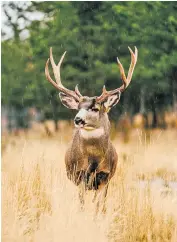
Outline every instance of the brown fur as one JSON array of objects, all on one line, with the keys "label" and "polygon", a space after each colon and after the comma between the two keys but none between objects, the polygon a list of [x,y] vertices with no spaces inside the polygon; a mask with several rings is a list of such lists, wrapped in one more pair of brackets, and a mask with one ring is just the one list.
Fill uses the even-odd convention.
[{"label": "brown fur", "polygon": [[[115,149],[112,144],[109,137],[110,125],[107,114],[111,108],[119,102],[121,94],[128,86],[130,83],[135,66],[137,61],[138,51],[136,47],[134,52],[128,47],[131,54],[131,63],[127,77],[127,79],[122,64],[117,57],[117,60],[123,82],[122,86],[111,91],[106,90],[104,85],[102,93],[99,97],[92,97],[82,96],[76,84],[75,91],[67,89],[62,85],[60,77],[60,67],[66,52],[62,56],[57,66],[53,60],[52,48],[50,48],[50,59],[47,60],[45,70],[47,80],[60,92],[59,96],[64,106],[70,109],[80,110],[79,111],[74,120],[76,129],[70,146],[66,154],[65,160],[67,173],[68,178],[74,182],[77,185],[83,184],[86,190],[98,190],[103,185],[105,188],[105,195],[106,197],[109,181],[113,175],[114,175],[117,163],[117,155]],[[56,81],[55,83],[50,76],[48,66],[50,60]],[[59,69],[59,74],[57,73]]]},{"label": "brown fur", "polygon": [[[83,181],[85,184],[85,188],[90,190],[91,189],[96,190],[102,187],[102,185],[106,185],[113,176],[115,172],[117,163],[117,153],[110,140],[109,134],[110,130],[110,125],[107,114],[102,112],[100,115],[100,126],[103,130],[100,137],[92,137],[87,139],[83,137],[80,129],[76,129],[74,133],[72,141],[69,148],[66,153],[65,159],[67,174],[68,178],[73,181],[77,186]],[[93,186],[93,179],[92,181],[92,185],[87,184],[86,177],[91,175],[91,173],[95,175],[93,177],[101,173],[104,177],[104,172],[108,177],[101,179],[100,183],[97,187]],[[93,167],[93,162],[96,167]],[[91,131],[85,131],[88,132],[93,132]]]}]

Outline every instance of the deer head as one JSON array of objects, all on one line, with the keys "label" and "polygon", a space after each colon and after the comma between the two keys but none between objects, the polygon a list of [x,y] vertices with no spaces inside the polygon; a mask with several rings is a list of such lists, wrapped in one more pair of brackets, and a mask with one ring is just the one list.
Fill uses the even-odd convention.
[{"label": "deer head", "polygon": [[[104,114],[109,112],[109,110],[119,102],[121,94],[128,86],[130,83],[137,60],[138,52],[137,48],[135,46],[135,52],[132,51],[130,47],[128,47],[131,54],[131,62],[128,73],[127,78],[122,65],[117,57],[117,62],[120,70],[121,76],[123,82],[122,86],[114,90],[108,91],[106,89],[103,85],[102,95],[93,97],[82,96],[79,90],[77,84],[74,91],[70,90],[63,86],[60,76],[60,67],[66,53],[63,54],[57,66],[54,61],[52,52],[52,48],[50,48],[50,58],[47,60],[45,68],[45,74],[48,81],[60,92],[59,96],[63,105],[70,109],[74,109],[79,110],[74,120],[75,126],[78,128],[82,128],[86,130],[92,130],[101,127],[101,118]],[[50,60],[52,66],[54,75],[56,80],[56,82],[52,80],[51,75],[50,77],[48,66]]]}]

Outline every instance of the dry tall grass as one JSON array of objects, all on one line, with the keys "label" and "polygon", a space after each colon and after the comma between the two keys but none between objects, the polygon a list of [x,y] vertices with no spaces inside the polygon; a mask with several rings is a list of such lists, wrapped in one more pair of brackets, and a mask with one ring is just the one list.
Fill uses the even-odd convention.
[{"label": "dry tall grass", "polygon": [[105,214],[95,214],[96,205],[92,201],[92,192],[89,192],[86,197],[86,204],[84,212],[80,210],[77,188],[66,177],[64,161],[64,156],[67,146],[63,140],[62,136],[56,137],[49,139],[16,138],[6,146],[2,158],[2,242],[9,242],[40,242],[38,241],[47,242],[69,242],[73,241],[82,242],[106,241],[129,242],[139,241],[157,242],[166,241],[177,242],[177,130],[165,131],[158,130],[148,135],[148,141],[145,135],[139,131],[134,131],[129,143],[123,144],[118,136],[114,142],[119,154],[119,161],[116,174],[110,184],[107,202],[107,210]]}]

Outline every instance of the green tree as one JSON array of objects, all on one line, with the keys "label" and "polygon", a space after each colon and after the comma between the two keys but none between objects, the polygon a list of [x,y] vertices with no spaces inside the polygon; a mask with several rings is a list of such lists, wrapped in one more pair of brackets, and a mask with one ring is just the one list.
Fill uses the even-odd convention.
[{"label": "green tree", "polygon": [[[176,35],[177,23],[175,15],[176,13],[176,2],[170,2],[86,2],[58,2],[32,2],[20,12],[25,16],[25,12],[32,13],[37,12],[44,16],[42,20],[35,20],[26,25],[29,32],[29,38],[23,43],[20,38],[15,38],[10,41],[4,41],[2,45],[2,56],[4,60],[2,68],[2,87],[4,91],[3,102],[16,104],[20,106],[22,98],[24,106],[35,105],[44,112],[46,118],[52,118],[57,122],[58,119],[68,119],[73,118],[73,113],[62,106],[59,100],[57,91],[47,82],[44,73],[45,63],[49,55],[49,47],[52,46],[55,60],[58,61],[65,50],[67,50],[67,54],[61,68],[61,74],[64,85],[72,90],[78,84],[82,94],[91,96],[100,95],[102,87],[105,84],[108,90],[116,88],[121,85],[121,81],[119,71],[116,62],[116,57],[119,57],[127,74],[130,62],[130,54],[127,47],[132,47],[137,46],[139,53],[138,60],[129,89],[124,96],[123,93],[120,103],[110,113],[112,119],[117,120],[120,114],[124,112],[134,113],[139,112],[146,113],[151,110],[154,115],[154,126],[156,126],[157,112],[161,111],[175,105],[177,101],[177,80],[176,50],[177,40]],[[17,89],[21,99],[17,99]],[[7,90],[10,85],[13,87],[11,91]],[[9,86],[4,81],[8,79]],[[28,93],[25,88],[26,84],[28,87]],[[8,19],[10,25],[12,19]],[[12,54],[8,54],[10,49]],[[16,77],[19,72],[19,78]]]}]

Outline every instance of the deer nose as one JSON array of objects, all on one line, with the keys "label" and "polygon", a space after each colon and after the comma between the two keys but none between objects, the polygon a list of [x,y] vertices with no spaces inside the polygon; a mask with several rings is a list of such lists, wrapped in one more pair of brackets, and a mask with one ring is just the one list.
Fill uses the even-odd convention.
[{"label": "deer nose", "polygon": [[74,120],[74,121],[76,125],[83,124],[84,125],[85,124],[84,120],[80,119],[82,118],[76,117]]}]

